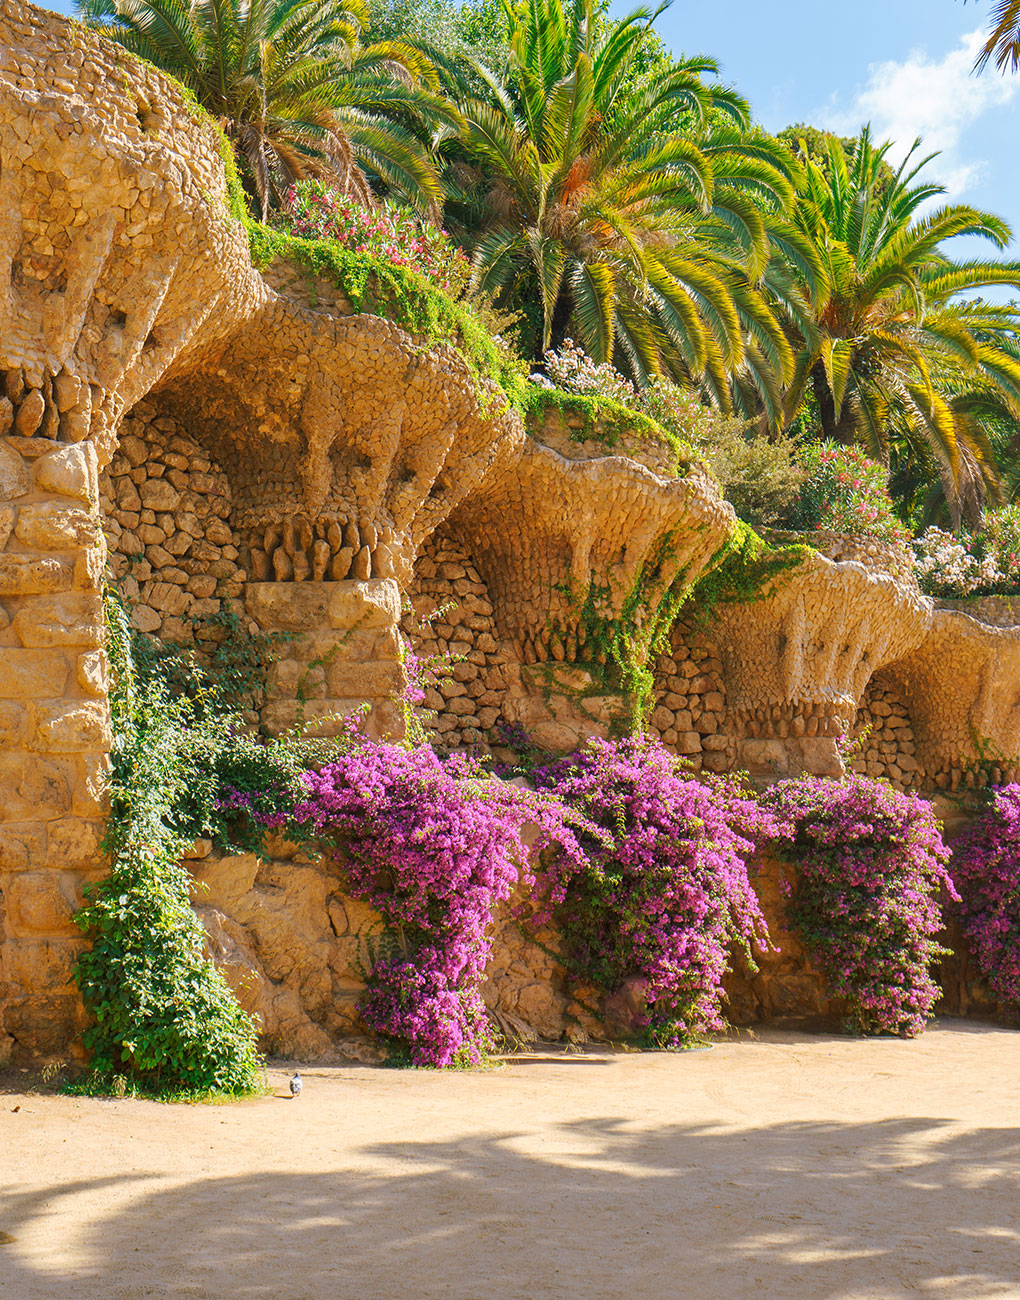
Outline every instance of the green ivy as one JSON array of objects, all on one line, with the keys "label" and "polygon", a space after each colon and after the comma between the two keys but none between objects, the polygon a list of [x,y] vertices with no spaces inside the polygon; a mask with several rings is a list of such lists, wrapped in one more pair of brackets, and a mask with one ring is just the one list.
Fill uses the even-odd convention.
[{"label": "green ivy", "polygon": [[752,603],[766,598],[815,550],[806,544],[774,546],[761,537],[748,525],[738,520],[734,529],[694,589],[695,619],[702,625],[709,624],[720,605]]},{"label": "green ivy", "polygon": [[520,409],[529,428],[533,428],[540,423],[548,410],[556,409],[564,419],[579,418],[584,422],[580,427],[569,431],[575,441],[595,440],[608,450],[616,447],[624,435],[629,434],[668,446],[674,454],[680,473],[698,458],[692,446],[650,417],[610,398],[592,394],[579,394],[553,387],[528,383]]}]

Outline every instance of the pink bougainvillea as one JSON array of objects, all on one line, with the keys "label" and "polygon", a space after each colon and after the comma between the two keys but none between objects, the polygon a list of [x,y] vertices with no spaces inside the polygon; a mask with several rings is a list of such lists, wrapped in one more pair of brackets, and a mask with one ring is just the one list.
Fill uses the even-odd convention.
[{"label": "pink bougainvillea", "polygon": [[408,748],[364,740],[320,770],[303,775],[304,797],[290,813],[271,822],[331,848],[352,894],[377,908],[389,928],[388,952],[378,956],[360,1008],[367,1023],[407,1052],[412,1064],[438,1066],[479,1061],[488,1042],[488,1021],[478,992],[491,946],[492,909],[508,897],[528,856],[520,834],[526,822],[538,826],[540,835],[556,839],[564,853],[578,852],[576,842],[554,801],[484,774],[461,755],[442,760],[428,747]]},{"label": "pink bougainvillea", "polygon": [[975,963],[997,998],[1016,1012],[1020,1012],[1020,785],[1013,784],[998,790],[981,816],[958,837],[953,846],[952,875],[960,895],[963,929]]},{"label": "pink bougainvillea", "polygon": [[644,737],[609,741],[594,738],[573,755],[535,770],[535,780],[602,831],[599,838],[581,834],[583,854],[550,851],[541,881],[547,900],[538,920],[554,916],[564,933],[573,964],[604,991],[613,992],[631,977],[640,980],[647,1005],[646,1037],[662,1048],[690,1045],[707,1031],[722,1028],[723,979],[732,964],[731,948],[741,949],[753,970],[752,944],[768,945],[766,925],[747,874],[746,859],[754,847],[748,835],[762,830],[762,813],[734,781],[699,779],[656,739]]},{"label": "pink bougainvillea", "polygon": [[956,899],[955,889],[944,865],[949,858],[931,805],[917,795],[895,792],[891,787],[860,775],[839,782],[812,777],[780,782],[763,796],[763,806],[773,819],[772,842],[779,854],[797,868],[797,879],[788,902],[788,913],[826,978],[832,994],[847,1000],[849,1025],[855,1032],[915,1035],[922,1030],[940,992],[929,971],[934,960],[945,952],[935,940],[943,925],[939,901],[940,889]]}]

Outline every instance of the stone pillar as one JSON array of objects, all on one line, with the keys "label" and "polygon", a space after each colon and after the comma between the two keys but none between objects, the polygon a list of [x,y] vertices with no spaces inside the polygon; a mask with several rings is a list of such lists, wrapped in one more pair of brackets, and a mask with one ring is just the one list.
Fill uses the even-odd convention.
[{"label": "stone pillar", "polygon": [[105,551],[97,514],[98,489],[96,453],[91,444],[63,445],[44,438],[0,438],[0,1054],[25,1059],[68,1054],[83,1015],[70,970],[83,941],[70,918],[81,902],[83,883],[104,873],[100,844],[104,832],[105,782],[110,742],[102,584]]},{"label": "stone pillar", "polygon": [[407,681],[399,632],[401,601],[397,583],[389,578],[363,581],[249,583],[246,589],[246,611],[262,631],[286,634],[279,648],[279,659],[270,670],[262,723],[275,736],[302,721],[313,724],[308,735],[336,735],[342,726],[336,715],[350,715],[366,704],[371,706],[362,727],[372,738],[398,740],[405,734],[405,719],[401,700]]}]

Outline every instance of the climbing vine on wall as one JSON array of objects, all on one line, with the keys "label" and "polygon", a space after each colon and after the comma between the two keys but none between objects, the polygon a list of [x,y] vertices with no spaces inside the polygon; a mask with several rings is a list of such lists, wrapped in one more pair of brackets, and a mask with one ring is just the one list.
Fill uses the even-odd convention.
[{"label": "climbing vine on wall", "polygon": [[642,1032],[648,1045],[671,1048],[695,1045],[707,1031],[723,1028],[723,982],[736,947],[753,973],[752,945],[768,946],[766,925],[748,877],[746,862],[754,847],[749,835],[759,829],[760,811],[735,780],[698,778],[654,738],[631,738],[612,742],[594,738],[574,754],[534,770],[535,782],[585,818],[599,833],[581,833],[582,855],[550,849],[538,879],[546,901],[534,918],[540,923],[555,918],[563,932],[572,965],[606,993],[614,993],[629,981],[636,983],[644,1006]]},{"label": "climbing vine on wall", "polygon": [[566,855],[578,850],[567,820],[552,800],[488,776],[461,756],[441,760],[427,745],[410,748],[351,737],[351,747],[335,761],[302,777],[302,794],[293,809],[268,821],[293,836],[319,843],[331,853],[352,895],[370,903],[383,917],[392,940],[373,965],[360,1007],[366,1022],[389,1041],[399,1062],[439,1067],[480,1063],[492,1048],[491,1031],[479,991],[490,949],[493,908],[508,898],[529,856],[521,837],[525,823],[537,824],[543,836],[557,840]]},{"label": "climbing vine on wall", "polygon": [[959,893],[963,927],[974,962],[996,997],[1015,1014],[1020,1015],[1020,786],[1013,784],[997,790],[980,816],[953,842],[952,876]]},{"label": "climbing vine on wall", "polygon": [[294,800],[293,786],[305,760],[289,742],[262,743],[249,734],[233,702],[238,685],[236,643],[229,658],[233,667],[222,682],[178,649],[157,647],[131,630],[126,609],[114,595],[107,596],[108,649],[111,663],[112,769],[105,850],[111,861],[110,874],[86,890],[86,904],[75,918],[91,943],[76,964],[75,976],[93,1023],[82,1037],[92,1056],[89,1087],[102,1092],[118,1077],[141,1090],[162,1094],[191,1093],[240,1094],[261,1088],[260,1063],[256,1049],[257,1028],[204,951],[205,934],[189,900],[190,876],[181,859],[197,837],[208,835],[226,849],[258,848],[264,827],[243,808],[239,813],[226,794],[249,789],[263,814]]}]

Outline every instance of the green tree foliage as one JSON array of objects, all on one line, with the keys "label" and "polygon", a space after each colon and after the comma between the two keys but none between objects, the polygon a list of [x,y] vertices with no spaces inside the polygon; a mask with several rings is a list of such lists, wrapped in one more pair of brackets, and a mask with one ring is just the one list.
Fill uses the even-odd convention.
[{"label": "green tree foliage", "polygon": [[[759,288],[775,240],[809,272],[797,233],[778,216],[792,199],[792,158],[775,142],[746,133],[747,108],[734,92],[703,80],[717,69],[709,59],[654,60],[652,71],[634,73],[642,52],[654,38],[647,10],[603,23],[590,0],[523,0],[516,8],[504,0],[510,29],[508,69],[504,78],[480,67],[485,92],[460,98],[464,132],[447,153],[448,212],[472,250],[479,287],[534,311],[525,346],[535,359],[570,335],[598,362],[610,360],[642,384],[657,373],[707,386],[722,404],[728,401],[732,372],[746,366],[789,375],[792,358],[784,335]],[[673,129],[681,118],[690,125],[684,135]],[[720,113],[731,125],[718,127]]]},{"label": "green tree foliage", "polygon": [[264,219],[271,203],[279,204],[293,181],[315,176],[364,202],[371,202],[373,182],[402,194],[422,211],[436,206],[441,195],[438,177],[419,135],[449,114],[444,100],[434,93],[436,74],[426,58],[408,42],[395,40],[364,44],[360,35],[368,16],[361,0],[193,0],[78,0],[79,13],[88,24],[179,80],[219,122],[234,146],[249,191],[256,196]]},{"label": "green tree foliage", "polygon": [[828,167],[807,160],[795,215],[796,225],[814,247],[824,272],[814,294],[805,282],[802,294],[811,307],[810,326],[793,336],[797,352],[796,371],[786,393],[786,418],[793,423],[809,391],[815,399],[822,436],[846,443],[860,442],[875,460],[921,463],[937,481],[955,524],[964,515],[978,517],[984,497],[996,482],[995,460],[989,436],[990,422],[1020,418],[1020,370],[1014,350],[1020,319],[1015,309],[959,297],[987,285],[1020,284],[1020,263],[1002,260],[953,261],[944,248],[947,241],[959,235],[978,235],[1003,249],[1012,233],[1001,219],[962,204],[929,207],[944,190],[917,177],[929,159],[916,161],[913,152],[887,184],[883,171],[889,146],[874,147],[865,128],[850,155],[837,137],[828,138]]},{"label": "green tree foliage", "polygon": [[505,71],[509,59],[508,26],[501,0],[471,0],[461,5],[454,0],[368,0],[368,38],[373,41],[412,42],[416,48],[423,50],[436,67],[442,80],[450,86],[463,85],[470,79],[470,64],[476,61],[501,74]]}]

